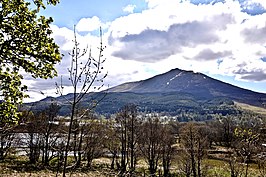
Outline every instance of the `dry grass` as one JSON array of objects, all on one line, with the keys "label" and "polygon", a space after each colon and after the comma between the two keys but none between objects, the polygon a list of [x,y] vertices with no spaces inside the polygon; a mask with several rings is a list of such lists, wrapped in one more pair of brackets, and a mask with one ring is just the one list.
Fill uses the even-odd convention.
[{"label": "dry grass", "polygon": [[[19,173],[0,174],[1,177],[56,177],[56,173],[46,172],[29,173],[21,173],[17,172]],[[103,174],[95,172],[90,172],[84,173],[78,172],[80,173],[69,173],[65,176],[70,177],[70,176],[73,177],[106,177],[106,174]],[[58,177],[62,176],[62,174],[58,174]]]},{"label": "dry grass", "polygon": [[242,103],[236,102],[234,103],[239,107],[244,110],[249,111],[263,115],[266,115],[266,109],[264,108],[254,106]]},{"label": "dry grass", "polygon": [[[100,158],[93,161],[93,168],[89,170],[87,169],[79,169],[71,173],[67,173],[66,177],[116,177],[118,172],[117,171],[113,171],[109,168],[111,160],[107,158]],[[11,165],[9,161],[4,163],[0,163],[0,177],[57,177],[55,176],[61,177],[62,175],[61,173],[57,174],[53,171],[45,169],[33,169],[31,166],[26,172],[24,167],[23,171],[18,170],[22,168],[11,168],[15,165]],[[216,159],[207,159],[203,161],[206,170],[206,177],[230,177],[229,167],[227,162],[221,159],[220,160]],[[136,176],[140,176],[144,173],[149,174],[147,170],[148,166],[142,158],[138,162]],[[174,159],[172,164],[171,171],[176,176],[184,176],[180,170],[180,165],[178,159]],[[249,177],[259,177],[258,170],[255,164],[252,164],[249,170]],[[19,161],[22,162],[20,165],[26,161]],[[14,164],[16,165],[20,164],[18,163]]]},{"label": "dry grass", "polygon": [[[31,177],[29,176],[36,177],[54,177],[58,176],[58,177],[62,176],[62,174],[46,170],[41,170],[43,171],[35,172],[22,172],[8,171],[2,172],[4,171],[0,171],[0,177]],[[102,169],[99,171],[95,170],[84,172],[78,172],[80,171],[75,172],[67,173],[66,177],[97,177],[116,176],[116,174],[112,172],[108,169]]]},{"label": "dry grass", "polygon": [[[62,174],[55,171],[53,171],[46,169],[39,169],[28,164],[27,163],[24,158],[19,158],[14,161],[8,160],[4,162],[0,163],[0,177],[54,177],[58,176],[58,177],[62,176]],[[93,168],[89,170],[78,169],[78,170],[72,172],[68,172],[66,176],[69,177],[107,177],[116,176],[116,172],[114,172],[107,167],[110,163],[110,159],[106,158],[98,158],[100,159],[95,159],[93,162]]]}]

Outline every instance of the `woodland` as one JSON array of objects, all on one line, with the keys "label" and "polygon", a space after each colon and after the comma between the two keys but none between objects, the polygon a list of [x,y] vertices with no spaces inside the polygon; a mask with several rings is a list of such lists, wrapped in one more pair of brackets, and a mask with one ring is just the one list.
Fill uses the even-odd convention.
[{"label": "woodland", "polygon": [[[136,105],[127,104],[119,112],[113,115],[108,119],[97,114],[87,113],[79,120],[74,119],[71,131],[66,171],[66,175],[101,176],[223,176],[237,177],[242,176],[265,176],[266,168],[265,140],[266,132],[265,120],[264,116],[247,111],[236,116],[224,116],[217,114],[213,120],[198,122],[194,121],[184,122],[172,121],[157,113],[148,113],[138,112]],[[9,175],[45,174],[53,176],[60,176],[63,172],[64,157],[70,119],[56,116],[60,107],[52,102],[48,110],[38,112],[24,111],[20,120],[16,126],[6,126],[1,129],[0,168],[3,174]]]}]

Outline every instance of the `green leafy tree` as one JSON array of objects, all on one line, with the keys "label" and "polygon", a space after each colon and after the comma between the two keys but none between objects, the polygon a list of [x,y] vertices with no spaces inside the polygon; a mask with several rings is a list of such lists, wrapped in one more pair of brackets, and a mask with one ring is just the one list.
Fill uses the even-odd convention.
[{"label": "green leafy tree", "polygon": [[254,130],[237,127],[234,132],[238,140],[238,142],[236,146],[238,154],[242,157],[243,161],[246,165],[245,172],[244,176],[247,177],[249,172],[249,166],[251,162],[252,158],[258,151],[259,133],[258,133]]},{"label": "green leafy tree", "polygon": [[[52,32],[49,25],[53,22],[52,17],[48,18],[39,15],[40,10],[45,8],[45,3],[41,0],[33,0],[33,7],[30,2],[26,2],[23,0],[0,0],[0,101],[0,121],[13,123],[18,120],[18,113],[17,109],[18,105],[22,103],[23,99],[27,95],[23,92],[28,88],[20,82],[23,78],[21,72],[29,73],[34,78],[41,78],[45,79],[54,77],[57,73],[55,67],[53,66],[61,60],[59,49],[51,36]],[[46,0],[47,5],[48,4],[56,5],[60,0]]]}]

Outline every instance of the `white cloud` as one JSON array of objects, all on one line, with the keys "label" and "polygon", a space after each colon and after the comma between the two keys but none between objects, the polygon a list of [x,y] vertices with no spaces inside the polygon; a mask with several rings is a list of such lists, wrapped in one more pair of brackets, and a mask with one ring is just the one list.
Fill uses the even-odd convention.
[{"label": "white cloud", "polygon": [[79,19],[81,20],[77,23],[76,27],[77,31],[82,32],[89,32],[99,29],[102,24],[100,20],[97,16],[93,16],[92,18],[85,18]]},{"label": "white cloud", "polygon": [[[150,62],[155,65],[162,60],[166,62],[177,63],[177,67],[179,67],[178,63],[185,61],[191,64],[184,69],[192,68],[195,70],[200,64],[204,66],[197,69],[199,71],[232,75],[238,78],[249,79],[248,77],[241,77],[244,73],[235,72],[234,68],[237,68],[239,63],[246,61],[253,63],[265,55],[266,36],[265,38],[266,21],[265,14],[255,16],[251,16],[242,11],[241,4],[237,1],[228,0],[224,3],[220,3],[200,5],[195,5],[186,1],[182,3],[178,0],[156,1],[158,0],[146,0],[150,8],[140,14],[132,14],[118,19],[113,22],[110,28],[112,32],[109,39],[110,44],[117,47],[113,55],[128,60],[135,60],[145,62]],[[249,64],[248,71],[256,73],[259,70],[266,71],[262,63],[259,67]],[[220,67],[217,61],[221,59],[225,62]],[[175,61],[169,58],[176,57]],[[261,77],[257,80],[262,80]],[[200,63],[196,60],[202,61]]]},{"label": "white cloud", "polygon": [[[187,70],[232,76],[239,80],[254,81],[266,81],[266,63],[259,58],[266,57],[266,14],[252,16],[242,11],[242,5],[237,1],[231,0],[213,4],[195,5],[185,1],[181,4],[180,0],[146,0],[149,8],[139,13],[133,13],[126,16],[120,17],[105,25],[106,29],[103,38],[103,43],[108,46],[104,52],[104,57],[108,58],[104,66],[109,74],[106,80],[106,85],[114,86],[124,82],[140,80],[150,77],[156,74],[162,73],[174,68],[178,68]],[[61,63],[57,67],[60,75],[67,75],[66,69],[69,65],[70,59],[67,54],[72,48],[73,31],[66,28],[60,28],[53,26],[54,36],[55,40],[60,46],[61,51],[66,54]],[[91,18],[82,18],[76,26],[78,32],[82,32],[86,31],[91,32],[99,28],[103,24],[99,18],[95,16]],[[84,36],[78,35],[78,39],[81,44],[81,48],[92,45],[93,55],[97,57],[97,48],[99,45],[99,37],[89,34]],[[35,83],[31,83],[31,88],[37,88],[39,85],[47,90],[52,90],[52,81],[46,81],[50,84],[42,84],[38,79]],[[134,11],[135,6],[133,9],[127,8],[128,12]],[[260,0],[253,0],[249,2],[257,2]]]},{"label": "white cloud", "polygon": [[136,5],[129,4],[131,5],[127,5],[127,6],[123,8],[123,11],[129,13],[133,13],[135,8],[136,8]]}]

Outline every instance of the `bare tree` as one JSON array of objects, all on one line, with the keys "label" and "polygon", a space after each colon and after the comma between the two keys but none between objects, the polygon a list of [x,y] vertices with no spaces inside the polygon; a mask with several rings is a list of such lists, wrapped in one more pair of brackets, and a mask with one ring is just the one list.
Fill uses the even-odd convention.
[{"label": "bare tree", "polygon": [[161,123],[158,117],[154,115],[148,117],[146,121],[143,124],[140,131],[141,136],[139,136],[139,144],[141,152],[149,167],[149,171],[151,176],[156,176],[156,173],[158,166],[159,161],[162,156],[163,149],[162,142],[162,132],[163,132]]},{"label": "bare tree", "polygon": [[196,125],[196,123],[190,122],[189,122],[182,128],[181,133],[181,141],[184,151],[184,153],[187,153],[187,156],[190,160],[190,164],[193,177],[201,177],[202,175],[202,161],[206,153],[207,148],[208,144],[206,132],[205,133],[206,128],[202,125]]},{"label": "bare tree", "polygon": [[186,177],[190,177],[191,175],[191,161],[189,155],[187,153],[183,153],[183,151],[179,151],[180,153],[178,154],[179,158],[180,165],[179,166],[180,171],[184,173]]},{"label": "bare tree", "polygon": [[128,104],[130,105],[126,105],[124,109],[125,109],[126,113],[125,111],[128,121],[127,125],[128,127],[128,151],[130,160],[129,167],[130,173],[132,173],[134,172],[136,167],[137,153],[137,149],[136,144],[137,146],[137,140],[138,136],[137,132],[140,124],[137,117],[137,109],[136,105],[132,104]]},{"label": "bare tree", "polygon": [[39,158],[41,155],[41,143],[42,145],[41,139],[41,135],[39,131],[40,126],[41,127],[42,122],[39,118],[38,120],[39,117],[37,113],[36,113],[31,112],[27,113],[26,131],[27,133],[26,142],[25,142],[28,148],[27,147],[26,152],[29,158],[30,163],[35,164],[37,161],[38,163]]},{"label": "bare tree", "polygon": [[231,177],[241,177],[243,173],[244,169],[244,167],[239,161],[237,150],[236,152],[234,148],[230,148],[229,151],[229,157],[228,161],[230,172]]},{"label": "bare tree", "polygon": [[130,174],[132,174],[135,170],[137,158],[137,142],[138,130],[140,123],[137,117],[137,109],[136,105],[132,104],[128,104],[123,107],[121,111],[117,114],[116,119],[117,127],[117,132],[119,135],[120,142],[121,146],[120,148],[121,154],[120,173],[123,174],[127,171],[127,166],[129,169]]},{"label": "bare tree", "polygon": [[42,156],[42,164],[45,166],[49,166],[49,162],[55,157],[58,152],[56,147],[58,143],[58,139],[62,139],[61,134],[62,127],[59,128],[59,122],[57,123],[55,122],[58,112],[60,108],[56,103],[51,103],[48,108],[42,111],[38,112],[27,111],[23,111],[21,117],[18,128],[17,132],[22,132],[27,136],[25,137],[21,134],[22,143],[27,146],[26,152],[29,158],[31,163],[35,164],[39,159]]},{"label": "bare tree", "polygon": [[237,122],[236,117],[228,115],[226,116],[219,116],[215,122],[215,124],[214,125],[217,132],[216,135],[216,141],[220,141],[224,147],[231,148],[234,141],[234,131],[237,125]]},{"label": "bare tree", "polygon": [[265,153],[260,153],[257,157],[257,162],[259,170],[261,177],[266,177],[266,157]]},{"label": "bare tree", "polygon": [[56,153],[55,147],[57,144],[58,139],[63,137],[57,136],[61,133],[60,131],[59,124],[57,124],[56,120],[60,106],[55,103],[51,103],[48,108],[38,116],[41,121],[42,124],[41,127],[39,127],[40,134],[42,135],[42,150],[43,152],[42,157],[42,161],[44,166],[48,166],[49,165],[49,161],[55,157],[57,152]]},{"label": "bare tree", "polygon": [[14,130],[14,126],[11,125],[6,123],[1,123],[0,128],[0,161],[5,159],[9,152],[10,152],[14,138],[15,138]]},{"label": "bare tree", "polygon": [[[78,123],[80,119],[82,119],[83,114],[79,115],[77,113],[77,109],[80,103],[89,92],[93,89],[98,90],[103,87],[103,80],[108,75],[102,73],[103,68],[102,66],[105,61],[103,58],[103,53],[104,47],[102,43],[102,32],[100,28],[100,35],[101,39],[99,49],[98,47],[99,53],[97,58],[93,58],[91,50],[88,51],[88,48],[80,49],[79,44],[77,40],[77,35],[74,26],[74,46],[72,52],[68,54],[71,56],[71,61],[70,68],[68,68],[69,76],[69,80],[73,88],[73,96],[70,100],[65,97],[71,106],[71,112],[67,140],[65,150],[63,172],[63,177],[65,177],[67,164],[68,153],[70,146],[71,139],[71,135],[73,131],[73,125],[76,119]],[[84,113],[85,114],[95,107],[99,101],[93,101],[92,102],[93,98]],[[63,83],[59,84],[56,84],[58,93],[63,95]],[[82,62],[82,58],[86,57],[87,52],[88,54],[87,60]],[[96,83],[100,83],[100,85],[96,85]]]},{"label": "bare tree", "polygon": [[[73,137],[72,147],[75,160],[75,168],[76,168],[80,167],[81,163],[81,158],[84,153],[84,151],[82,149],[84,137],[84,129],[86,125],[89,122],[86,122],[87,120],[87,116],[83,115],[80,119],[81,120],[75,119],[74,120],[72,129]],[[84,110],[79,110],[78,108],[77,113],[78,115],[83,114]],[[86,119],[83,118],[85,118],[86,116]]]},{"label": "bare tree", "polygon": [[111,155],[112,160],[111,163],[111,169],[115,169],[115,161],[117,160],[119,151],[120,149],[120,143],[119,134],[117,133],[115,125],[116,125],[114,120],[111,119],[107,121],[106,125],[105,138],[105,142],[104,144],[105,146],[109,151]]},{"label": "bare tree", "polygon": [[173,133],[172,127],[170,125],[166,124],[164,125],[163,126],[162,131],[161,136],[162,134],[162,160],[164,175],[164,177],[166,177],[170,176],[170,171],[171,161],[172,161],[175,150],[176,149],[172,146],[176,143],[176,139]]},{"label": "bare tree", "polygon": [[260,140],[258,144],[258,151],[256,159],[260,173],[262,177],[266,177],[266,152],[265,154],[266,148],[265,142],[266,140],[266,130],[265,121],[262,127],[259,131],[260,135]]},{"label": "bare tree", "polygon": [[92,161],[92,160],[101,156],[102,156],[104,147],[104,141],[105,129],[104,122],[103,122],[100,120],[92,120],[94,121],[89,124],[87,124],[84,135],[84,139],[85,143],[84,152],[85,158],[87,161],[87,167],[91,167]]}]

